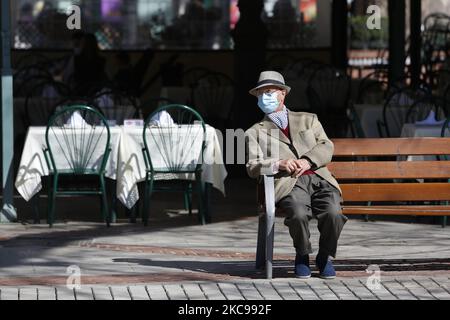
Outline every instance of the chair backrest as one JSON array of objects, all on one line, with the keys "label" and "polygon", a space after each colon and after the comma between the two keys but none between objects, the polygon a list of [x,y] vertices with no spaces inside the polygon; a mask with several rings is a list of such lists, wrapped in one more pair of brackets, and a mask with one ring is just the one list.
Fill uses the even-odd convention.
[{"label": "chair backrest", "polygon": [[188,87],[191,88],[195,86],[198,81],[198,79],[211,72],[210,70],[202,67],[194,67],[187,70],[183,73],[182,83],[184,87]]},{"label": "chair backrest", "polygon": [[200,114],[190,107],[181,105],[167,105],[156,110],[147,118],[143,132],[144,150],[144,155],[147,167],[154,173],[192,173],[200,171],[204,160],[203,158],[206,145],[206,126]]},{"label": "chair backrest", "polygon": [[401,89],[396,90],[387,98],[383,108],[383,123],[382,125],[385,132],[380,132],[380,137],[400,137],[403,126],[406,122],[406,118],[409,110],[418,100],[422,99],[428,95],[428,92],[423,90],[416,90],[410,87],[406,87]]},{"label": "chair backrest", "polygon": [[444,69],[438,69],[440,70],[430,72],[430,73],[423,75],[426,77],[425,79],[434,92],[438,95],[442,96],[449,85],[450,81],[450,70]]},{"label": "chair backrest", "polygon": [[288,85],[290,85],[293,89],[290,93],[286,98],[286,102],[290,109],[297,111],[309,111],[310,107],[307,95],[307,89],[309,80],[316,70],[322,67],[323,64],[314,60],[308,59],[299,59],[288,65],[282,73],[283,74]]},{"label": "chair backrest", "polygon": [[406,116],[406,123],[414,123],[418,121],[423,121],[429,116],[431,111],[433,111],[435,115],[435,119],[433,120],[440,121],[444,120],[447,118],[450,105],[450,101],[448,101],[444,98],[435,96],[425,96],[425,97],[416,101],[410,108]]},{"label": "chair backrest", "polygon": [[348,117],[348,109],[350,105],[351,84],[350,79],[346,73],[329,66],[327,66],[316,70],[311,78],[307,88],[307,93],[309,104],[312,112],[317,114],[329,136],[335,138],[342,138],[347,136],[348,130],[350,125],[350,121]]},{"label": "chair backrest", "polygon": [[373,104],[380,103],[384,102],[389,91],[389,83],[386,71],[382,70],[378,70],[372,73],[371,73],[362,79],[359,85],[356,100],[356,104]]},{"label": "chair backrest", "polygon": [[[333,140],[335,147],[334,161],[328,167],[339,182],[346,203],[361,202],[384,202],[413,201],[437,201],[450,199],[450,190],[447,180],[450,176],[450,161],[439,161],[436,157],[432,160],[418,161],[402,161],[401,159],[410,156],[438,156],[450,154],[450,138],[397,138],[395,139],[339,139]],[[392,179],[411,179],[411,182],[397,183]],[[433,182],[420,183],[415,179],[433,179]],[[355,161],[356,157],[361,158],[368,157],[369,161]]]},{"label": "chair backrest", "polygon": [[52,116],[47,126],[46,133],[46,141],[49,159],[47,159],[51,170],[55,173],[60,172],[78,174],[96,173],[99,174],[105,170],[107,160],[109,156],[110,140],[110,130],[107,122],[103,115],[98,111],[91,107],[83,105],[69,106],[63,107]]},{"label": "chair backrest", "polygon": [[283,72],[284,77],[287,82],[302,79],[308,81],[314,72],[318,69],[324,66],[324,64],[320,62],[307,58],[302,58],[304,59],[299,59],[286,66]]},{"label": "chair backrest", "polygon": [[26,97],[29,93],[32,88],[41,82],[45,82],[52,81],[52,77],[48,70],[43,68],[38,65],[34,65],[30,66],[27,66],[20,69],[15,72],[13,80],[14,84],[14,97]]},{"label": "chair backrest", "polygon": [[229,120],[234,96],[234,83],[232,79],[223,73],[213,72],[205,75],[198,79],[194,88],[193,100],[193,104],[201,114],[208,118],[223,119]]},{"label": "chair backrest", "polygon": [[43,54],[36,52],[34,52],[31,54],[24,55],[20,58],[19,58],[15,64],[16,69],[21,69],[26,68],[30,66],[47,66],[51,64],[53,62],[48,57]]},{"label": "chair backrest", "polygon": [[103,90],[93,96],[91,103],[101,110],[106,119],[115,121],[119,124],[123,124],[124,120],[142,118],[138,104],[137,98],[120,91],[112,90]]},{"label": "chair backrest", "polygon": [[175,103],[176,102],[171,99],[164,97],[159,97],[155,98],[152,98],[144,100],[140,105],[140,114],[144,120],[148,118],[152,112],[163,106],[165,106],[175,104]]},{"label": "chair backrest", "polygon": [[295,60],[291,55],[284,53],[279,53],[271,56],[266,62],[266,69],[268,70],[272,70],[280,72],[283,72],[287,67],[295,62]]},{"label": "chair backrest", "polygon": [[46,126],[52,114],[54,113],[57,102],[64,98],[70,96],[70,89],[62,83],[53,81],[41,81],[29,90],[25,100],[25,108],[27,120],[27,124],[30,126]]},{"label": "chair backrest", "polygon": [[346,110],[349,103],[351,91],[351,83],[350,79],[346,73],[342,71],[329,66],[327,66],[316,70],[309,80],[307,91],[310,106],[319,113],[324,112],[333,112],[333,110]]}]

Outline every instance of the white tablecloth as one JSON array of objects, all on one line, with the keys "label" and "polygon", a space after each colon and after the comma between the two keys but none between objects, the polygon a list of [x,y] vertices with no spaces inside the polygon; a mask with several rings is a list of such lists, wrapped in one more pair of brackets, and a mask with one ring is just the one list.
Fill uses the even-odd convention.
[{"label": "white tablecloth", "polygon": [[[112,150],[106,166],[106,177],[117,181],[117,197],[127,208],[132,208],[139,198],[137,183],[144,180],[146,168],[142,152],[143,143],[142,134],[143,128],[123,127],[110,127]],[[28,201],[42,189],[42,177],[48,176],[49,172],[43,151],[46,145],[45,138],[46,127],[31,127],[28,132],[15,185],[21,196]],[[202,177],[203,183],[209,183],[225,194],[224,181],[227,174],[223,161],[222,152],[218,137],[214,128],[207,126],[206,141]],[[94,168],[99,164],[99,160],[103,154],[103,149],[99,149],[97,153],[90,159],[89,166]],[[181,178],[186,179],[193,179],[193,176],[159,175],[156,180]],[[67,162],[61,152],[54,153],[55,162],[64,166]]]},{"label": "white tablecloth", "polygon": [[[117,184],[117,194],[118,198],[123,204],[129,208],[133,207],[139,198],[137,183],[145,180],[146,169],[142,151],[143,145],[142,128],[122,127],[122,137],[119,149]],[[225,195],[225,190],[224,181],[227,175],[227,172],[223,163],[223,159],[221,146],[218,137],[214,128],[207,126],[206,137],[206,148],[204,154],[204,162],[202,165],[202,182],[211,184]],[[186,175],[161,174],[155,177],[155,180],[167,180],[176,179],[195,180],[194,174]],[[154,166],[158,166],[157,154],[159,153],[154,144],[152,145],[153,138],[148,138],[149,148]],[[152,134],[158,134],[159,130],[152,129]],[[200,146],[202,137],[195,145]],[[189,162],[187,157],[185,161]]]},{"label": "white tablecloth", "polygon": [[[46,131],[46,127],[30,127],[27,136],[23,151],[18,173],[15,182],[15,187],[23,198],[28,201],[42,189],[42,177],[49,175],[49,169],[47,165],[43,151],[46,147],[45,135]],[[111,138],[110,141],[112,151],[106,166],[106,177],[116,179],[117,162],[121,131],[120,127],[110,127]],[[58,151],[57,147],[52,153],[58,168],[62,170],[67,169],[71,169],[63,153]],[[96,149],[88,164],[88,167],[97,168],[103,155],[104,147]],[[106,145],[100,141],[98,145]],[[106,134],[101,136],[106,139]],[[51,145],[59,145],[51,142]]]},{"label": "white tablecloth", "polygon": [[[378,129],[377,122],[379,121],[383,122],[383,105],[355,105],[355,109],[360,121],[363,130],[366,138],[379,138],[380,136]],[[396,115],[401,115],[405,117],[410,107],[398,107],[398,114]],[[389,122],[393,123],[393,113],[387,113],[387,117]],[[400,132],[391,132],[392,136],[400,136]],[[396,128],[390,128],[391,131]]]},{"label": "white tablecloth", "polygon": [[[423,125],[409,124],[405,124],[402,129],[401,137],[410,137],[414,138],[427,137],[441,137],[442,128],[443,126],[442,124],[436,125]],[[436,161],[436,156],[409,156],[406,161]],[[445,136],[450,137],[448,129]]]},{"label": "white tablecloth", "polygon": [[[405,124],[402,129],[401,137],[441,137],[442,128],[443,126],[442,124],[436,125],[423,125],[409,124]],[[447,137],[449,132],[447,129]]]}]

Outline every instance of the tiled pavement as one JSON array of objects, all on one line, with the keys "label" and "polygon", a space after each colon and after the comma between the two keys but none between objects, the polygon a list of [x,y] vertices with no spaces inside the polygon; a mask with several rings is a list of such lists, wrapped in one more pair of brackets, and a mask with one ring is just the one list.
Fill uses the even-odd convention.
[{"label": "tiled pavement", "polygon": [[450,300],[450,279],[446,277],[430,277],[400,276],[383,278],[378,287],[369,287],[365,279],[350,279],[346,278],[326,281],[314,278],[307,281],[291,279],[280,279],[272,281],[259,280],[247,281],[167,283],[163,284],[97,285],[83,285],[79,288],[68,288],[64,286],[42,286],[0,287],[0,300]]},{"label": "tiled pavement", "polygon": [[[281,219],[277,220],[276,231],[274,281],[265,281],[263,272],[254,271],[257,221],[255,217],[225,220],[205,226],[197,225],[194,217],[181,216],[155,223],[146,229],[139,225],[120,224],[108,229],[101,224],[79,223],[58,224],[51,230],[44,225],[24,225],[18,224],[0,225],[0,299],[79,299],[202,299],[259,300],[293,299],[297,300],[404,299],[450,299],[450,228],[443,229],[439,226],[385,222],[366,222],[352,220],[346,225],[340,241],[339,255],[335,262],[339,278],[331,281],[325,281],[315,277],[306,281],[294,279],[292,269],[294,254],[288,232]],[[81,272],[81,290],[70,290],[65,286],[69,276],[68,266],[76,266]],[[313,247],[317,248],[319,234],[313,221],[311,226]],[[370,270],[380,270],[372,273],[365,272],[370,265]]]}]

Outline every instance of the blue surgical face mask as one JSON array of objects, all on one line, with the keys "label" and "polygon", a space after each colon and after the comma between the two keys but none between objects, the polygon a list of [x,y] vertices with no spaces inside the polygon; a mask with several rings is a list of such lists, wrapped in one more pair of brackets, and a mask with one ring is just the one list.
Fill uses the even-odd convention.
[{"label": "blue surgical face mask", "polygon": [[280,104],[278,100],[278,95],[277,91],[272,93],[265,93],[259,96],[258,97],[258,105],[261,110],[266,114],[270,114],[276,112],[276,111],[279,107]]}]

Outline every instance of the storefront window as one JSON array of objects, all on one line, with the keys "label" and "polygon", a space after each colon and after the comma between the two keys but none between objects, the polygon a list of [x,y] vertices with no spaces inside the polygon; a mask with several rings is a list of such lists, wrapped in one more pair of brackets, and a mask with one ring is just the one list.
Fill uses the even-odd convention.
[{"label": "storefront window", "polygon": [[[41,48],[46,49],[66,49],[70,47],[71,32],[66,28],[67,10],[71,5],[78,5],[81,9],[82,31],[94,33],[98,39],[102,49],[169,49],[191,49],[210,50],[229,49],[233,48],[230,32],[235,26],[239,18],[238,0],[70,0],[13,0],[14,48],[19,49]],[[270,32],[269,44],[271,48],[329,47],[329,34],[330,0],[266,0],[263,18]]]}]

